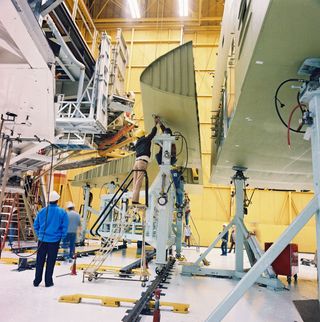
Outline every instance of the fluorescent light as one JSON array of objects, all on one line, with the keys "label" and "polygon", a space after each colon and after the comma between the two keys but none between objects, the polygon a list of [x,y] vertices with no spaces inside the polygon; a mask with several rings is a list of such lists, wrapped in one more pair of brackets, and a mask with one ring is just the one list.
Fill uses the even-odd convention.
[{"label": "fluorescent light", "polygon": [[128,4],[129,4],[130,11],[132,18],[137,19],[141,18],[140,12],[137,0],[128,0]]},{"label": "fluorescent light", "polygon": [[179,0],[179,14],[181,17],[185,17],[188,16],[188,0]]}]

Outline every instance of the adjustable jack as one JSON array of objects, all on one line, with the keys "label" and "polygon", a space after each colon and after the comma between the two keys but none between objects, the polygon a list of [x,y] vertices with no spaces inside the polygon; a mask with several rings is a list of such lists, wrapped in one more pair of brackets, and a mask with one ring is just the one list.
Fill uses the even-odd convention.
[{"label": "adjustable jack", "polygon": [[[245,206],[246,200],[244,197],[244,193],[246,186],[246,180],[248,179],[244,174],[245,168],[236,166],[232,169],[236,172],[232,178],[235,186],[236,212],[232,220],[218,236],[207,249],[194,263],[186,265],[182,267],[182,275],[194,275],[211,276],[241,279],[245,274],[244,269],[243,250],[245,249],[247,253],[251,266],[255,264],[263,254],[263,252],[254,236],[251,235],[247,229],[243,221],[245,212]],[[235,261],[236,259],[235,270],[219,269],[209,268],[201,266],[201,264],[206,257],[222,238],[225,234],[232,226],[236,226]],[[285,286],[277,278],[271,266],[269,266],[256,282],[276,290],[285,289]]]}]

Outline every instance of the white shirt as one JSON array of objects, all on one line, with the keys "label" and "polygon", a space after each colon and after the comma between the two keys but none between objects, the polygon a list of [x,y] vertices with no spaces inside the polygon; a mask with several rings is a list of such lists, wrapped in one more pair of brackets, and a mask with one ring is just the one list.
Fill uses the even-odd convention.
[{"label": "white shirt", "polygon": [[191,230],[189,226],[186,226],[185,229],[185,235],[186,237],[190,237],[191,235]]}]

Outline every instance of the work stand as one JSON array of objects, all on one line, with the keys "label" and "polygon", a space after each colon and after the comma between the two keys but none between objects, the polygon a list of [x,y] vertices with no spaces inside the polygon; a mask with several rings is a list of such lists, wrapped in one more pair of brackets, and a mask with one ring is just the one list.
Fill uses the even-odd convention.
[{"label": "work stand", "polygon": [[[246,273],[244,269],[244,248],[246,252],[251,266],[252,266],[261,258],[264,252],[261,249],[254,235],[250,234],[244,223],[245,199],[244,193],[247,179],[244,174],[246,168],[238,167],[234,167],[235,174],[232,178],[235,188],[236,210],[234,218],[232,220],[211,244],[203,254],[193,263],[191,265],[187,263],[182,268],[182,275],[196,275],[222,277],[228,278],[241,279]],[[209,268],[202,266],[201,263],[223,237],[234,225],[236,229],[235,256],[235,269],[233,270]],[[276,290],[283,290],[285,287],[283,283],[277,278],[271,266],[267,266],[257,279],[256,282],[260,284]]]}]

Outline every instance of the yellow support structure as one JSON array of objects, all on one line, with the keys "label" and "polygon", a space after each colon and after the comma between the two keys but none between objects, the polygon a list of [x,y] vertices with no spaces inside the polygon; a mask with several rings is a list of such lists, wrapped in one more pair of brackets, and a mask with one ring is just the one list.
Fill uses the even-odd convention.
[{"label": "yellow support structure", "polygon": [[[101,300],[101,305],[109,307],[120,307],[122,302],[135,304],[139,299],[126,298],[114,297],[94,295],[80,294],[74,294],[72,295],[64,295],[59,298],[59,302],[68,303],[74,303],[76,304],[81,303],[82,299],[94,299]],[[172,307],[172,312],[185,314],[189,313],[189,309],[190,305],[188,304],[172,302],[160,301],[160,307]],[[152,300],[149,303],[149,308],[154,308],[156,302]]]},{"label": "yellow support structure", "polygon": [[[6,264],[17,265],[19,262],[19,258],[1,258],[0,261],[1,264]],[[61,263],[56,261],[55,265],[58,266],[62,265],[61,264]]]},{"label": "yellow support structure", "polygon": [[18,264],[18,258],[1,258],[0,261],[0,263],[5,264]]},{"label": "yellow support structure", "polygon": [[[101,266],[98,271],[98,273],[101,272],[110,272],[119,273],[122,267],[116,266]],[[78,266],[77,264],[77,269],[81,270],[85,270],[89,265],[90,264],[79,264]],[[133,271],[131,272],[136,275],[140,275],[141,271],[141,269],[139,268],[131,270]],[[149,272],[148,275],[150,275]]]}]

